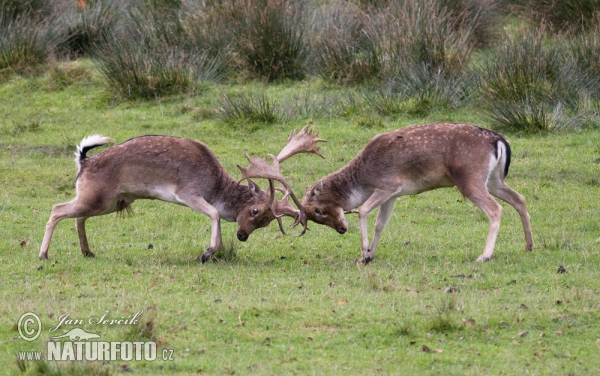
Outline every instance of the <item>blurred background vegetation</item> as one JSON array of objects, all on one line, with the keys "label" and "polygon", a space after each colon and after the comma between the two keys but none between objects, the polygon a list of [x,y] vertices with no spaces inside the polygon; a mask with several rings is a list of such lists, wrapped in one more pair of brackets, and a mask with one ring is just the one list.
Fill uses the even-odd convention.
[{"label": "blurred background vegetation", "polygon": [[227,122],[279,123],[297,117],[311,118],[359,111],[376,116],[423,115],[469,107],[483,115],[492,127],[526,133],[550,132],[598,127],[600,84],[600,0],[585,0],[197,0],[0,0],[0,85],[23,76],[44,76],[58,89],[81,77],[95,76],[115,101],[142,101],[173,96],[201,96],[207,86],[282,83],[317,82],[314,90],[288,99],[261,90],[220,96],[216,110],[201,110],[199,117],[212,117]]}]

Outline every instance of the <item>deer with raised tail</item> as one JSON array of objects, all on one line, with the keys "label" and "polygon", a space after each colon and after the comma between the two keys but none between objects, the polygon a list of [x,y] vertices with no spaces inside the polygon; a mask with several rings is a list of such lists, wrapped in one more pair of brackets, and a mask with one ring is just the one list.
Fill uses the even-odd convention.
[{"label": "deer with raised tail", "polygon": [[[84,224],[88,218],[131,209],[130,204],[139,199],[155,199],[186,206],[209,217],[211,221],[210,247],[202,254],[201,261],[206,262],[222,245],[220,219],[238,223],[237,238],[244,242],[255,229],[266,227],[274,218],[278,221],[280,230],[285,234],[281,220],[283,215],[295,218],[294,226],[300,223],[304,226],[302,234],[306,231],[306,220],[303,209],[296,209],[288,202],[288,197],[292,197],[299,208],[302,206],[279,170],[279,163],[297,153],[314,153],[320,155],[319,150],[315,143],[318,139],[306,126],[300,133],[292,132],[286,146],[274,160],[274,166],[264,164],[264,169],[255,163],[265,160],[245,154],[251,165],[247,168],[239,167],[244,173],[242,178],[237,181],[221,166],[212,151],[203,143],[189,139],[166,136],[140,136],[109,148],[91,157],[85,156],[89,150],[115,141],[110,138],[96,135],[84,138],[77,148],[75,161],[78,167],[76,186],[77,197],[71,201],[55,205],[52,209],[39,254],[39,259],[47,259],[51,237],[58,222],[66,218],[75,218],[81,249],[84,256],[95,257],[89,247]],[[269,191],[264,191],[249,178],[263,178],[269,180]],[[285,187],[283,200],[276,199],[275,181],[281,182]],[[248,186],[240,183],[243,179],[248,179]]]},{"label": "deer with raised tail", "polygon": [[[520,216],[525,236],[526,250],[532,250],[534,246],[529,215],[526,208],[525,198],[507,185],[505,181],[511,161],[511,150],[507,141],[496,132],[468,124],[435,123],[426,125],[412,126],[375,136],[357,156],[345,166],[308,187],[302,203],[307,219],[326,225],[344,234],[348,228],[345,214],[358,207],[361,241],[362,258],[357,261],[357,265],[364,265],[373,260],[383,230],[391,215],[395,201],[400,196],[417,194],[439,188],[456,186],[460,192],[477,206],[487,215],[490,225],[484,252],[476,260],[480,262],[492,259],[503,208],[492,197],[499,198],[514,207]],[[367,215],[379,207],[372,241],[369,245],[367,226]]]}]

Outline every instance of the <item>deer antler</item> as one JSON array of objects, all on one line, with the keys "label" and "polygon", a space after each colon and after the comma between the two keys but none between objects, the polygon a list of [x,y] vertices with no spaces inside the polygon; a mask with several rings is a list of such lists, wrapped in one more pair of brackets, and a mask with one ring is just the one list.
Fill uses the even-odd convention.
[{"label": "deer antler", "polygon": [[[277,219],[281,230],[285,235],[280,219],[283,215],[293,216],[296,220],[292,228],[301,223],[303,226],[303,231],[299,236],[303,235],[307,229],[307,221],[304,208],[299,201],[288,183],[280,171],[280,163],[292,156],[301,153],[313,153],[325,158],[320,152],[317,142],[326,142],[326,140],[319,138],[318,133],[312,133],[309,129],[309,125],[306,125],[300,132],[292,131],[288,139],[288,143],[281,151],[277,157],[271,154],[267,155],[274,161],[270,165],[265,158],[259,157],[250,157],[245,151],[245,155],[250,164],[248,167],[237,166],[242,171],[242,176],[238,182],[251,178],[264,178],[270,180],[270,199],[267,204]],[[279,181],[285,188],[284,198],[276,201],[273,180]],[[298,208],[296,211],[289,203],[286,197],[291,197]]]},{"label": "deer antler", "polygon": [[322,158],[326,158],[320,153],[320,148],[317,144],[317,142],[327,142],[327,141],[318,137],[319,133],[312,133],[307,124],[298,134],[295,130],[291,132],[288,138],[288,143],[282,150],[277,157],[277,158],[280,163],[293,155],[300,153],[313,153],[318,155]]}]

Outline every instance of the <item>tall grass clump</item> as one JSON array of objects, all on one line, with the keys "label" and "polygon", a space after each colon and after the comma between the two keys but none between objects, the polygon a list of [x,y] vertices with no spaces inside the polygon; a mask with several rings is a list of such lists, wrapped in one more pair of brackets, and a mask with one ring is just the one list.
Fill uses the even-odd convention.
[{"label": "tall grass clump", "polygon": [[24,75],[37,74],[41,65],[45,63],[52,53],[55,48],[57,40],[57,34],[51,23],[37,20],[28,16],[28,14],[22,14],[15,18],[10,14],[0,13],[0,73],[14,73]]},{"label": "tall grass clump", "polygon": [[314,69],[323,79],[340,84],[355,83],[360,83],[376,78],[380,73],[381,65],[378,53],[378,37],[371,18],[357,6],[350,3],[339,1],[335,1],[322,6],[315,14],[315,19],[311,33],[313,60]]},{"label": "tall grass clump", "polygon": [[506,1],[488,0],[440,0],[441,8],[459,19],[459,22],[455,23],[456,30],[460,31],[461,28],[466,27],[470,29],[470,38],[476,47],[487,47],[493,44],[499,37],[499,32],[505,17],[505,11],[503,7]]},{"label": "tall grass clump", "polygon": [[224,122],[231,125],[248,123],[259,124],[273,124],[283,120],[281,108],[278,104],[270,99],[266,94],[261,92],[261,93],[230,95],[222,95],[219,100],[218,118]]},{"label": "tall grass clump", "polygon": [[308,54],[308,49],[305,34],[306,14],[307,2],[303,0],[231,0],[227,7],[231,18],[228,24],[223,26],[228,29],[241,66],[250,76],[271,81],[286,79],[303,79],[306,74],[306,61]]},{"label": "tall grass clump", "polygon": [[109,35],[117,32],[115,29],[120,22],[119,15],[124,11],[117,0],[95,0],[97,1],[80,2],[74,3],[64,9],[61,12],[60,20],[62,24],[63,32],[62,40],[59,44],[58,49],[59,54],[68,56],[77,57],[87,55],[96,45],[105,41]]},{"label": "tall grass clump", "polygon": [[560,43],[546,44],[542,31],[526,32],[521,36],[514,38],[508,38],[485,60],[480,69],[480,104],[493,125],[499,128],[508,128],[516,131],[531,132],[548,132],[577,126],[584,115],[582,109],[598,88],[598,79],[581,68]]},{"label": "tall grass clump", "polygon": [[568,33],[565,38],[564,41],[567,45],[568,52],[572,55],[578,65],[592,77],[600,77],[600,23],[598,23],[590,30],[581,34]]},{"label": "tall grass clump", "polygon": [[56,1],[40,0],[0,0],[0,12],[6,17],[12,20],[15,20],[19,18],[33,18],[39,20],[51,14],[54,8]]},{"label": "tall grass clump", "polygon": [[526,19],[534,25],[538,25],[542,23],[548,24],[551,30],[557,32],[561,32],[569,30],[582,31],[588,29],[595,23],[597,18],[600,14],[600,1],[596,0],[563,0],[559,1],[553,0],[518,0],[513,1],[514,13],[518,16]]},{"label": "tall grass clump", "polygon": [[200,88],[202,82],[213,82],[221,79],[226,65],[225,54],[211,55],[209,50],[200,48],[193,44],[186,43],[188,32],[183,25],[176,9],[168,8],[170,13],[166,12],[165,5],[160,2],[150,3],[146,6],[129,10],[127,28],[122,32],[108,38],[94,53],[96,65],[108,89],[120,97],[130,99],[151,99],[169,95],[193,93]]},{"label": "tall grass clump", "polygon": [[153,43],[147,40],[142,40],[135,42],[113,39],[102,46],[97,53],[96,66],[108,89],[119,97],[129,99],[153,99],[170,95],[191,93],[196,89],[197,79],[195,68],[206,63],[203,56],[192,57],[180,48]]},{"label": "tall grass clump", "polygon": [[409,103],[406,111],[424,115],[435,109],[444,108],[457,108],[463,105],[469,97],[472,83],[470,70],[468,68],[471,53],[476,43],[472,36],[476,17],[472,18],[465,12],[458,14],[448,7],[440,5],[438,1],[428,0],[424,1],[409,0],[401,2],[393,2],[374,17],[379,35],[379,49],[381,90],[368,101],[381,113],[387,115],[386,111],[401,110],[404,106],[398,106],[399,101]]}]

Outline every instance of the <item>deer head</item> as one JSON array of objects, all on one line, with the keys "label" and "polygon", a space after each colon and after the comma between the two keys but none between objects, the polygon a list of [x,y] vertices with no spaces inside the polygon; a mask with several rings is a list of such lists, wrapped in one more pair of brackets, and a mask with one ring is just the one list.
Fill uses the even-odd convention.
[{"label": "deer head", "polygon": [[[292,228],[302,223],[303,229],[299,236],[303,235],[307,229],[307,220],[303,206],[294,193],[289,184],[280,171],[280,164],[291,156],[301,153],[309,153],[316,154],[324,158],[317,143],[327,141],[318,137],[318,133],[313,133],[307,124],[300,132],[292,131],[288,139],[288,143],[277,156],[268,154],[274,163],[269,164],[265,158],[259,157],[252,157],[245,153],[246,158],[249,162],[249,167],[238,166],[242,173],[242,177],[237,181],[240,182],[246,179],[255,178],[261,178],[268,179],[270,187],[269,194],[271,199],[267,200],[267,204],[278,221],[281,232],[285,234],[281,221],[282,216],[290,216],[296,218]],[[276,199],[275,181],[280,182],[284,188],[280,190],[284,193],[284,197],[280,200]],[[288,197],[291,197],[298,209],[294,209],[288,201]]]}]

